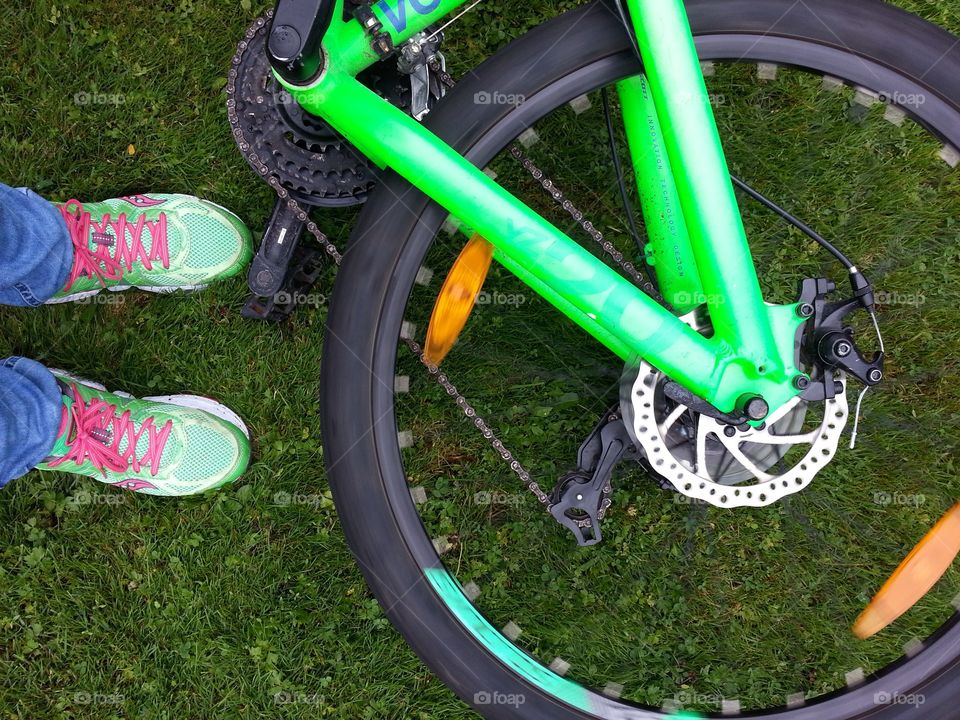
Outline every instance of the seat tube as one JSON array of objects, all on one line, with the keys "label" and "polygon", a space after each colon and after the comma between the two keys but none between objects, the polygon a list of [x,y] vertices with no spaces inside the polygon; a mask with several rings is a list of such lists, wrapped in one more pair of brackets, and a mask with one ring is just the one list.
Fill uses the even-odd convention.
[{"label": "seat tube", "polygon": [[755,366],[765,372],[783,371],[743,224],[687,16],[682,0],[626,0],[636,33],[645,71],[659,119],[687,230],[715,331],[733,345],[736,351],[753,359]]}]

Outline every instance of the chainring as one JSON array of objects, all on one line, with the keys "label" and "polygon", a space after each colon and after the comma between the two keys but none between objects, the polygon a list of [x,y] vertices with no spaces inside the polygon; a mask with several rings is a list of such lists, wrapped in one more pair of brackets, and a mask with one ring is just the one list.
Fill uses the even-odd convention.
[{"label": "chainring", "polygon": [[[762,428],[737,429],[665,399],[661,387],[666,378],[646,362],[626,374],[621,402],[625,423],[655,476],[666,481],[682,495],[720,507],[762,507],[806,488],[822,468],[826,467],[834,457],[849,416],[845,374],[837,375],[838,393],[822,405],[822,419],[807,416],[813,407],[797,397],[772,414]],[[805,453],[793,451],[810,446]]]},{"label": "chainring", "polygon": [[[317,207],[335,207],[356,205],[365,201],[377,182],[377,169],[357,150],[343,139],[323,120],[305,111],[275,78],[266,53],[266,42],[273,18],[271,11],[251,26],[257,29],[252,38],[243,40],[238,46],[239,62],[235,64],[235,99],[237,118],[249,148],[241,148],[245,159],[259,175],[262,166],[266,166],[297,201]],[[379,63],[359,77],[364,83],[401,108],[410,101],[409,79],[384,63]],[[252,151],[262,165],[249,159]]]}]

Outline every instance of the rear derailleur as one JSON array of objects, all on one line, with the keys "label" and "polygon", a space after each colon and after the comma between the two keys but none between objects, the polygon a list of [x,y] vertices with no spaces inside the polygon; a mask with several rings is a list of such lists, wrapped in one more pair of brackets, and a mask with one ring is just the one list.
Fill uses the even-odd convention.
[{"label": "rear derailleur", "polygon": [[602,539],[600,525],[611,503],[613,470],[622,459],[637,459],[637,451],[622,420],[618,405],[605,414],[578,450],[577,468],[563,476],[552,491],[550,511],[555,519],[573,532],[579,546],[590,546],[599,543]]}]

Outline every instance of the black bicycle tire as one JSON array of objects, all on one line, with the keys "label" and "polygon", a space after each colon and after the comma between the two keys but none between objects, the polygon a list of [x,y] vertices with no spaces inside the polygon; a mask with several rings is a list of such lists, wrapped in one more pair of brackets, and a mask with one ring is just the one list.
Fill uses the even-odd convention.
[{"label": "black bicycle tire", "polygon": [[[462,626],[424,578],[423,568],[440,563],[406,489],[393,412],[393,375],[403,308],[423,258],[446,213],[395,174],[387,174],[356,226],[333,295],[323,359],[322,400],[324,440],[331,483],[346,537],[370,586],[390,618],[425,663],[470,705],[478,691],[525,697],[521,708],[490,705],[478,708],[488,717],[561,718],[620,717],[667,717],[654,710],[619,715],[612,700],[607,702],[605,715],[578,710],[537,688],[503,665]],[[953,35],[878,0],[804,0],[696,0],[686,3],[702,55],[720,60],[731,36],[752,39],[743,59],[768,59],[770,47],[779,43],[779,61],[809,67],[814,55],[842,52],[858,65],[842,75],[856,81],[867,67],[871,74],[860,83],[893,94],[921,90],[931,99],[915,118],[960,148],[960,47]],[[499,52],[465,79],[427,118],[426,125],[481,167],[550,105],[550,111],[580,94],[592,83],[636,73],[639,69],[615,12],[606,2],[595,2],[550,21]],[[960,693],[960,626],[955,617],[910,660],[885,669],[882,690],[895,695],[923,694],[925,701],[917,716],[954,718]],[[840,718],[892,718],[919,711],[915,706],[877,704],[874,695],[881,686],[868,682],[794,709],[751,714],[793,720]],[[519,107],[475,104],[474,95],[494,90],[527,98]]]}]

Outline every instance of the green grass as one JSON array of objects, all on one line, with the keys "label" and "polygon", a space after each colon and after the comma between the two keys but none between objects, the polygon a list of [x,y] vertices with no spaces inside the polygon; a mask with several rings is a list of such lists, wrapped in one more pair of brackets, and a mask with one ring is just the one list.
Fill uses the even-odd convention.
[{"label": "green grass", "polygon": [[[557,654],[576,661],[570,677],[590,683],[622,682],[631,698],[657,703],[682,691],[774,702],[793,690],[827,690],[849,668],[880,666],[942,619],[959,583],[954,573],[892,632],[866,647],[851,640],[848,623],[900,556],[956,495],[957,358],[943,349],[957,347],[958,176],[935,159],[936,145],[916,127],[892,128],[875,112],[861,123],[849,121],[850,94],[826,95],[811,78],[787,71],[776,84],[760,85],[745,71],[723,68],[710,86],[732,100],[717,111],[736,171],[845,243],[892,290],[915,291],[922,275],[925,306],[888,308],[883,319],[895,345],[891,391],[869,404],[860,452],[837,465],[836,474],[775,509],[725,514],[677,503],[635,473],[621,479],[602,552],[575,550],[568,535],[530,503],[483,508],[471,501],[478,488],[516,495],[514,480],[412,365],[414,389],[399,411],[420,442],[408,462],[412,482],[429,487],[425,520],[433,535],[457,535],[450,569],[484,589],[478,605],[497,625],[515,618],[525,630],[520,644],[548,662]],[[88,479],[32,473],[0,493],[0,707],[12,718],[204,718],[208,717],[465,718],[474,716],[427,671],[389,624],[366,589],[337,525],[318,440],[318,374],[326,308],[307,308],[282,328],[253,324],[238,317],[246,292],[240,279],[195,296],[157,299],[131,292],[121,304],[0,311],[0,356],[24,355],[139,395],[172,392],[213,394],[247,418],[259,445],[257,460],[242,485],[206,497],[174,501],[104,492]],[[257,11],[248,2],[172,1],[149,5],[77,0],[33,3],[6,10],[0,49],[0,179],[62,201],[154,191],[195,193],[233,209],[254,228],[262,228],[272,207],[271,191],[253,177],[231,141],[223,103],[226,68],[237,40]],[[450,373],[547,487],[562,473],[618,381],[619,367],[505,275],[495,271],[488,287],[527,296],[524,305],[484,307],[450,359]],[[566,109],[544,122],[534,157],[604,227],[619,226],[596,97],[593,108],[578,119]],[[457,75],[526,29],[577,3],[486,3],[451,31],[447,54]],[[829,268],[814,250],[756,208],[745,211],[770,297],[786,300],[797,278]],[[960,33],[960,2],[903,1],[901,5]],[[513,165],[497,160],[501,178],[559,222],[563,221]],[[872,492],[924,493],[921,507],[885,508],[872,503]],[[339,211],[320,218],[323,228],[343,243],[352,213]],[[939,417],[914,419],[904,408],[932,397],[944,408]],[[121,94],[123,105],[78,105],[76,93]],[[434,268],[449,260],[457,243],[447,240],[432,252]],[[625,630],[608,619],[628,614],[635,622]]]}]

